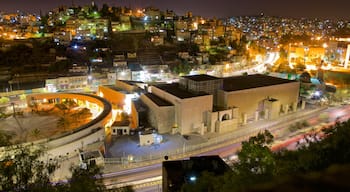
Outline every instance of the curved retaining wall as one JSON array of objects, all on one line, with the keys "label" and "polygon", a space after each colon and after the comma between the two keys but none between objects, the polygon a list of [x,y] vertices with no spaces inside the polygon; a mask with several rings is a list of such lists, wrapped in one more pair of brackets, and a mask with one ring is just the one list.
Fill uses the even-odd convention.
[{"label": "curved retaining wall", "polygon": [[[32,99],[72,99],[76,99],[81,100],[88,101],[97,105],[102,108],[102,112],[94,119],[86,124],[66,133],[48,138],[44,139],[38,140],[34,142],[27,143],[28,145],[32,143],[38,145],[40,144],[46,147],[48,156],[53,157],[59,157],[75,155],[78,149],[82,149],[85,146],[89,144],[104,140],[106,134],[104,126],[111,119],[112,113],[112,108],[110,103],[106,100],[100,97],[93,95],[74,93],[45,93],[43,94],[34,94],[26,96],[28,105]],[[4,146],[0,151],[7,150]]]}]

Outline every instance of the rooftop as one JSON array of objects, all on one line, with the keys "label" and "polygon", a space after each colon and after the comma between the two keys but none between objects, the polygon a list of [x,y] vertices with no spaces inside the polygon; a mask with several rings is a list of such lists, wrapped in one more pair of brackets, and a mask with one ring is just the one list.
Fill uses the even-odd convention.
[{"label": "rooftop", "polygon": [[183,78],[189,79],[195,81],[205,81],[212,80],[216,80],[220,79],[220,78],[204,74],[199,74],[201,75],[195,75],[183,76]]},{"label": "rooftop", "polygon": [[230,172],[231,171],[230,167],[217,155],[213,156],[206,156],[192,157],[188,160],[164,161],[162,165],[163,167],[163,181],[165,180],[169,181],[164,183],[172,184],[167,187],[168,191],[179,191],[184,183],[188,183],[195,180],[195,179],[200,177],[202,172],[206,171],[214,174],[215,175],[222,175],[226,172]]},{"label": "rooftop", "polygon": [[86,151],[88,152],[83,152],[80,154],[83,161],[90,159],[101,157],[101,153],[98,151]]},{"label": "rooftop", "polygon": [[127,91],[128,90],[122,89],[121,88],[114,86],[116,85],[103,85],[103,86],[118,92],[126,94],[131,94],[131,92]]},{"label": "rooftop", "polygon": [[129,126],[130,122],[129,120],[126,120],[122,121],[114,121],[112,125],[112,127],[115,126]]},{"label": "rooftop", "polygon": [[196,97],[207,95],[209,95],[209,94],[202,92],[197,94],[189,92],[189,91],[179,88],[179,84],[178,83],[175,83],[171,84],[164,84],[156,85],[154,86],[164,91],[181,99],[191,98]]},{"label": "rooftop", "polygon": [[119,80],[117,81],[123,82],[129,85],[134,86],[139,83],[145,83],[141,81],[124,80]]},{"label": "rooftop", "polygon": [[225,91],[235,91],[247,89],[262,87],[275,85],[288,83],[295,82],[297,82],[296,81],[279,78],[265,75],[258,74],[254,74],[254,75],[243,76],[239,76],[224,78],[223,89]]},{"label": "rooftop", "polygon": [[146,93],[145,96],[146,96],[153,101],[153,102],[159,106],[172,106],[172,104],[165,100],[159,97],[154,94],[150,93]]}]

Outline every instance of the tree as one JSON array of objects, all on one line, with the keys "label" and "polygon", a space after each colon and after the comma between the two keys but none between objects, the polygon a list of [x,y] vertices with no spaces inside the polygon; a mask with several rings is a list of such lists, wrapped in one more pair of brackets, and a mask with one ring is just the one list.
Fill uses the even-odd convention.
[{"label": "tree", "polygon": [[75,167],[71,168],[72,173],[72,177],[69,183],[69,191],[74,192],[74,191],[95,192],[99,192],[106,191],[106,189],[102,182],[101,177],[101,173],[100,168],[95,165],[91,165],[93,166],[89,166],[85,169],[84,169],[80,167]]},{"label": "tree", "polygon": [[40,129],[36,128],[32,130],[31,133],[33,137],[37,139],[40,135]]},{"label": "tree", "polygon": [[[79,167],[71,167],[72,176],[67,183],[54,184],[51,182],[53,174],[57,169],[59,167],[57,162],[53,160],[42,161],[45,150],[41,147],[36,145],[20,145],[11,147],[1,159],[0,164],[0,191],[9,191],[13,192],[17,191],[36,192],[38,191],[43,192],[75,192],[79,191],[90,192],[103,192],[108,191],[105,187],[102,181],[100,168],[94,165],[86,167],[88,169],[82,169]],[[131,192],[133,191],[131,187],[126,187],[117,190],[121,192]]]},{"label": "tree", "polygon": [[67,117],[63,116],[59,118],[57,122],[57,126],[61,128],[63,128],[64,131],[66,131],[69,127],[71,123]]},{"label": "tree", "polygon": [[273,142],[273,137],[271,133],[266,130],[262,133],[260,133],[256,136],[252,137],[247,141],[242,141],[242,149],[238,153],[238,157],[239,161],[235,164],[233,169],[243,182],[248,185],[259,182],[268,181],[273,177],[274,173],[275,160],[272,152],[268,146]]},{"label": "tree", "polygon": [[11,134],[7,132],[0,130],[0,147],[11,145],[11,139],[13,138],[13,134]]},{"label": "tree", "polygon": [[62,60],[60,61],[56,61],[58,62],[51,63],[48,69],[48,72],[51,73],[64,73],[68,72],[69,67],[70,67],[72,62],[69,60]]},{"label": "tree", "polygon": [[71,122],[69,119],[69,116],[67,115],[71,110],[72,108],[77,106],[77,104],[72,100],[67,100],[63,102],[58,104],[54,104],[56,105],[54,106],[62,112],[62,114],[58,121],[57,120],[57,124],[59,127],[63,127],[64,130],[70,126]]},{"label": "tree", "polygon": [[[71,167],[72,175],[71,179],[69,181],[65,187],[67,187],[65,191],[70,192],[82,191],[87,192],[106,192],[111,190],[107,190],[103,182],[102,181],[102,174],[101,170],[98,166],[94,165],[89,165],[85,168],[79,167],[80,166],[75,167]],[[120,192],[133,192],[134,190],[129,186],[125,187],[124,187],[113,190],[113,191]]]},{"label": "tree", "polygon": [[63,116],[67,115],[66,114],[69,110],[69,109],[65,104],[61,103],[57,104],[55,104],[55,107],[61,111]]},{"label": "tree", "polygon": [[50,179],[57,166],[57,162],[45,162],[38,159],[44,154],[42,148],[37,148],[37,146],[31,145],[26,146],[24,145],[19,145],[10,148],[2,159],[0,163],[0,190],[3,191],[54,191],[54,186],[50,183]]},{"label": "tree", "polygon": [[[224,192],[235,191],[289,191],[301,186],[307,191],[348,191],[350,187],[345,178],[349,177],[348,171],[344,171],[344,169],[349,170],[350,166],[350,120],[342,123],[338,122],[333,126],[323,129],[323,134],[309,134],[305,136],[306,144],[293,151],[285,150],[281,150],[277,152],[272,152],[269,148],[269,144],[273,141],[273,136],[267,131],[249,139],[248,141],[242,142],[242,148],[238,155],[239,161],[233,165],[233,173],[228,173],[223,176],[214,178],[207,175],[203,177],[207,182],[201,181],[194,184],[195,185],[199,184],[201,186],[193,186],[193,189],[201,189],[200,187],[207,186],[207,189],[213,189]],[[305,122],[300,125],[306,126]],[[321,135],[324,139],[319,139]],[[327,173],[327,176],[322,176]]]},{"label": "tree", "polygon": [[6,104],[10,102],[10,99],[7,97],[0,97],[0,104]]},{"label": "tree", "polygon": [[264,182],[269,181],[273,178],[275,171],[275,167],[276,161],[274,155],[268,146],[273,142],[273,137],[271,133],[267,131],[264,131],[256,136],[252,137],[247,141],[242,142],[242,148],[240,152],[238,152],[238,162],[234,164],[232,168],[233,172],[228,172],[221,176],[215,176],[211,174],[204,174],[199,178],[197,182],[190,185],[185,185],[184,187],[185,191],[219,191],[223,192],[240,191],[244,190],[248,188],[253,185]]}]

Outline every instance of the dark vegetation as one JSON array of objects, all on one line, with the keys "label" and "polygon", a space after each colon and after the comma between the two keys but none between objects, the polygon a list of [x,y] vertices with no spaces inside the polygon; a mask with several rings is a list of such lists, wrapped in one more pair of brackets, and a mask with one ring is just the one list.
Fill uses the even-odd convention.
[{"label": "dark vegetation", "polygon": [[183,189],[186,191],[279,191],[348,191],[350,188],[350,184],[347,179],[350,177],[350,121],[338,123],[331,127],[323,130],[324,139],[320,140],[316,135],[311,136],[314,139],[309,139],[307,144],[299,147],[296,151],[283,150],[276,152],[271,151],[269,146],[273,140],[273,136],[267,131],[259,134],[242,143],[242,148],[238,155],[238,161],[233,164],[233,172],[223,175],[225,176],[215,177],[210,173],[204,173],[198,181],[194,184],[186,184]]}]

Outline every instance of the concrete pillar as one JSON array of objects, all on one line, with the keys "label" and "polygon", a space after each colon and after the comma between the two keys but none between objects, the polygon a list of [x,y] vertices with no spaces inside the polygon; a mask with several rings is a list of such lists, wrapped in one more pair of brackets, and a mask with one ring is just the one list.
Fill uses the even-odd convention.
[{"label": "concrete pillar", "polygon": [[172,128],[172,134],[174,134],[179,133],[179,129],[177,123],[176,125],[176,122]]},{"label": "concrete pillar", "polygon": [[248,114],[244,113],[243,112],[242,117],[243,115],[242,122],[244,125],[247,124],[247,115]]},{"label": "concrete pillar", "polygon": [[258,121],[259,119],[259,111],[256,111],[255,114],[255,121]]},{"label": "concrete pillar", "polygon": [[264,111],[264,119],[268,119],[269,117],[269,109],[266,108]]},{"label": "concrete pillar", "polygon": [[293,102],[293,112],[296,112],[297,110],[297,102]]},{"label": "concrete pillar", "polygon": [[285,104],[283,108],[284,110],[283,109],[285,115],[286,114],[288,113],[289,105],[287,103],[286,106]]},{"label": "concrete pillar", "polygon": [[301,105],[301,109],[304,110],[305,108],[305,104],[306,104],[305,100],[302,100]]},{"label": "concrete pillar", "polygon": [[238,108],[233,108],[232,111],[232,120],[234,118],[238,118],[239,116],[239,112]]},{"label": "concrete pillar", "polygon": [[203,135],[205,134],[206,125],[205,127],[203,122],[202,124],[201,122],[200,129],[200,134]]}]

